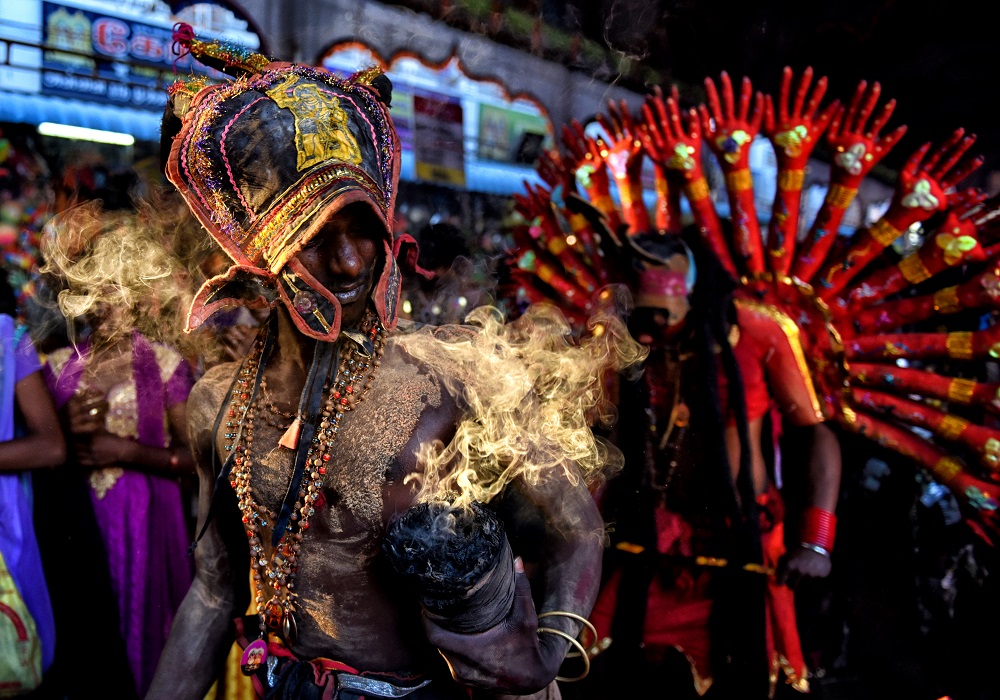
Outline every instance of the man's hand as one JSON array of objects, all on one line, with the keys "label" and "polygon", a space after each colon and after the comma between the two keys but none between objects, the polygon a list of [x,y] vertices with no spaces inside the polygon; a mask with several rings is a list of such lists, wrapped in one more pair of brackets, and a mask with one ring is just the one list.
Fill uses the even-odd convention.
[{"label": "man's hand", "polygon": [[456,681],[467,686],[514,694],[528,694],[536,692],[547,686],[555,678],[566,654],[568,642],[560,636],[548,633],[538,634],[538,622],[529,583],[521,561],[519,557],[515,561],[515,592],[511,610],[500,623],[482,632],[471,634],[461,634],[448,631],[425,616],[424,625],[429,642],[437,648],[447,662]]},{"label": "man's hand", "polygon": [[832,566],[830,558],[805,547],[795,547],[788,551],[784,558],[780,561],[776,577],[778,583],[794,588],[803,578],[824,578],[830,574]]}]

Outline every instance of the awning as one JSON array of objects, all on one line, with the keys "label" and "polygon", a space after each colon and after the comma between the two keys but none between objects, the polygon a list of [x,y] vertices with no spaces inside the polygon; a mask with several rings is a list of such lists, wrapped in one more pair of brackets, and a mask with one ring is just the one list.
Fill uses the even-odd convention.
[{"label": "awning", "polygon": [[0,122],[24,123],[36,125],[46,121],[82,127],[130,134],[138,140],[157,142],[160,136],[161,113],[64,98],[4,91],[0,91]]}]

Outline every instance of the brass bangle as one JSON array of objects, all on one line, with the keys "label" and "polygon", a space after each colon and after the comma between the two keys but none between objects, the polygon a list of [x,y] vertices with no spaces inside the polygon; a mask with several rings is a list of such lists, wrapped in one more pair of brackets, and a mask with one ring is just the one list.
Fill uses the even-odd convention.
[{"label": "brass bangle", "polygon": [[930,469],[933,474],[947,485],[963,471],[961,463],[953,457],[943,457]]},{"label": "brass bangle", "polygon": [[912,284],[918,284],[930,278],[932,274],[927,268],[918,253],[913,253],[903,258],[896,266],[905,279]]},{"label": "brass bangle", "polygon": [[[583,647],[592,646],[597,643],[598,637],[597,630],[591,622],[581,615],[567,611],[554,610],[545,612],[537,615],[539,620],[545,617],[554,616],[562,616],[570,618],[582,623],[591,636],[591,641]],[[567,654],[567,658],[573,658],[577,656],[579,652],[572,652]]]},{"label": "brass bangle", "polygon": [[575,682],[583,679],[589,674],[590,666],[590,658],[583,646],[578,640],[569,634],[561,630],[547,627],[541,627],[537,629],[537,633],[550,633],[562,637],[570,642],[570,644],[576,647],[584,663],[584,669],[582,673],[575,677],[568,678],[557,675],[554,679],[561,682]]},{"label": "brass bangle", "polygon": [[949,384],[947,395],[949,400],[964,404],[968,404],[972,401],[976,387],[976,382],[972,380],[961,378],[953,378]]},{"label": "brass bangle", "polygon": [[830,205],[839,209],[846,210],[850,205],[854,199],[857,193],[857,188],[848,188],[838,184],[832,184],[829,189],[825,200],[830,203]]},{"label": "brass bangle", "polygon": [[958,286],[951,286],[936,291],[933,296],[934,306],[935,311],[945,314],[950,314],[958,312],[962,308],[961,301],[958,295]]},{"label": "brass bangle", "polygon": [[948,440],[958,440],[962,433],[969,427],[970,423],[968,420],[948,414],[941,419],[937,433]]},{"label": "brass bangle", "polygon": [[973,333],[968,331],[949,332],[946,337],[946,349],[949,357],[956,359],[972,359],[974,355],[973,350]]},{"label": "brass bangle", "polygon": [[873,223],[869,229],[869,235],[885,248],[894,243],[903,233],[883,218]]},{"label": "brass bangle", "polygon": [[705,179],[700,177],[699,179],[689,182],[687,186],[687,195],[691,202],[699,202],[709,197],[709,188]]}]

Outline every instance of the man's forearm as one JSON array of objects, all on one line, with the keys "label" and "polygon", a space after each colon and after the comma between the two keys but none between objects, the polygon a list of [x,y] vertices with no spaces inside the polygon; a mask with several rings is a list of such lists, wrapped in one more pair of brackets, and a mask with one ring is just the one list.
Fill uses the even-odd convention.
[{"label": "man's forearm", "polygon": [[204,583],[196,579],[184,599],[175,617],[167,644],[162,654],[146,700],[155,700],[159,698],[202,700],[221,670],[228,649],[233,640],[230,627],[232,612],[231,601],[210,590]]}]

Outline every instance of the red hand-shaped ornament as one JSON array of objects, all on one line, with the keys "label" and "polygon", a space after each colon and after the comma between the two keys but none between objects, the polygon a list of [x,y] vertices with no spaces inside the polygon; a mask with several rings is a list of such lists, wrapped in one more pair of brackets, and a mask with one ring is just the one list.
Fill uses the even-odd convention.
[{"label": "red hand-shaped ornament", "polygon": [[686,125],[682,121],[677,98],[672,96],[664,100],[660,91],[648,97],[643,107],[644,127],[639,130],[640,140],[651,159],[669,173],[674,173],[685,182],[684,193],[690,204],[696,222],[702,234],[726,270],[735,277],[738,273],[722,231],[722,227],[713,203],[701,163],[702,135],[696,110],[692,109],[688,112]]},{"label": "red hand-shaped ornament", "polygon": [[623,99],[619,106],[609,99],[608,104],[608,115],[598,114],[597,119],[610,139],[604,160],[617,186],[623,216],[628,226],[628,234],[634,234],[651,230],[649,216],[644,204],[642,194],[641,171],[644,151],[627,104]]},{"label": "red hand-shaped ornament", "polygon": [[778,182],[770,219],[767,240],[768,262],[773,273],[780,276],[788,275],[794,255],[799,223],[802,190],[806,164],[821,135],[840,108],[839,101],[834,101],[817,114],[827,87],[827,78],[823,75],[809,90],[813,75],[812,67],[806,68],[800,79],[790,107],[793,73],[789,66],[783,72],[777,114],[771,95],[765,95],[763,132],[772,142],[778,163]]},{"label": "red hand-shaped ornament", "polygon": [[881,94],[881,86],[876,81],[869,90],[867,81],[860,81],[845,112],[834,112],[826,136],[828,145],[833,155],[829,190],[807,238],[803,251],[797,258],[792,271],[793,275],[805,281],[810,281],[823,264],[834,242],[844,214],[856,196],[858,184],[905,134],[906,127],[902,125],[884,137],[879,135],[893,113],[896,104],[894,99],[887,102],[878,115],[871,120],[873,111]]},{"label": "red hand-shaped ornament", "polygon": [[[722,72],[722,101],[713,81],[707,77],[705,81],[709,104],[699,106],[702,129],[709,147],[715,154],[725,175],[733,226],[734,252],[745,273],[756,274],[765,270],[763,247],[753,195],[752,177],[749,168],[749,152],[751,144],[759,131],[763,117],[763,96],[759,91],[754,95],[750,78],[743,77],[738,107],[735,103],[732,85],[728,73]],[[751,113],[751,99],[754,106]]]}]

